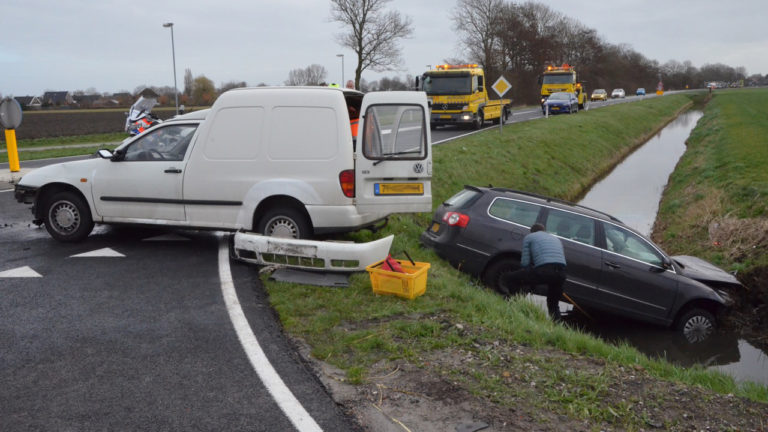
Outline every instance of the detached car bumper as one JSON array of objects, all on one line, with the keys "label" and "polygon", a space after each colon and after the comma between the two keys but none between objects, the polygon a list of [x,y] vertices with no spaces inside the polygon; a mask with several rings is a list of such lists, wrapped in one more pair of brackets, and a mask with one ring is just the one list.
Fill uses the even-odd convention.
[{"label": "detached car bumper", "polygon": [[14,191],[14,196],[17,202],[25,204],[34,204],[38,191],[38,187],[33,187],[25,186],[17,184]]}]

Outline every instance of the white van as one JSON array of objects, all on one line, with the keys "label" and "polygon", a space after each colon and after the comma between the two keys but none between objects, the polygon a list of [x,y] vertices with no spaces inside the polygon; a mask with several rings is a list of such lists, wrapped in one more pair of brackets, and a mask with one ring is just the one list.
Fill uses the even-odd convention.
[{"label": "white van", "polygon": [[[87,237],[95,223],[127,223],[224,230],[244,230],[285,237],[306,238],[322,233],[352,231],[376,225],[391,213],[432,211],[431,183],[432,168],[427,98],[423,92],[385,92],[364,94],[352,90],[316,87],[264,88],[233,89],[221,95],[210,109],[175,117],[121,144],[113,153],[103,149],[96,158],[47,166],[25,175],[16,186],[15,195],[19,202],[31,204],[35,223],[44,224],[51,236],[60,241],[78,241]],[[359,112],[359,136],[355,140],[349,123]]]}]

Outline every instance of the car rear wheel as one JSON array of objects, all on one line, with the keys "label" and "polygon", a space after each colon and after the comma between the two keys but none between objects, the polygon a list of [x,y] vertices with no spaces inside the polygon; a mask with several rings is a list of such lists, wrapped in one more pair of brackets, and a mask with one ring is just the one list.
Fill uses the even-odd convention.
[{"label": "car rear wheel", "polygon": [[94,225],[89,206],[80,196],[73,192],[69,191],[63,191],[54,194],[46,203],[44,221],[46,229],[53,238],[62,242],[78,242],[86,238],[92,230]]},{"label": "car rear wheel", "polygon": [[484,274],[484,283],[498,293],[504,295],[514,295],[523,292],[522,287],[518,286],[511,286],[505,282],[505,277],[519,269],[519,265],[510,259],[501,259],[494,262],[488,266]]},{"label": "car rear wheel", "polygon": [[716,321],[712,313],[706,310],[699,308],[692,308],[681,315],[675,327],[688,342],[693,343],[701,342],[707,339],[716,329]]},{"label": "car rear wheel", "polygon": [[283,238],[305,239],[311,237],[311,226],[305,215],[300,211],[293,208],[274,208],[267,211],[261,218],[257,227],[257,232],[267,236],[271,236]]}]

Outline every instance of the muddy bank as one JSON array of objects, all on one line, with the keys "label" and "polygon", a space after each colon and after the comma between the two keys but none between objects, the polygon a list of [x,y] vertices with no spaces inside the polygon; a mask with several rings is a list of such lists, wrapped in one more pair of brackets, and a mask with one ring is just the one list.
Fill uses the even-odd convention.
[{"label": "muddy bank", "polygon": [[[763,431],[768,427],[768,405],[654,378],[640,365],[626,367],[604,360],[547,349],[537,349],[521,344],[507,344],[483,338],[483,329],[452,322],[440,317],[446,326],[458,327],[471,334],[476,343],[469,347],[438,350],[420,357],[417,363],[400,360],[392,362],[382,361],[373,366],[364,384],[349,385],[344,371],[312,358],[306,345],[298,341],[300,350],[335,400],[367,431],[377,432],[478,430],[485,425],[484,431],[525,431],[664,430],[669,431],[714,430]],[[579,375],[579,385],[568,386],[559,381],[557,374]],[[481,381],[492,380],[496,386],[514,389],[511,393],[488,391]],[[589,391],[591,400],[588,406],[574,401],[573,394]],[[559,372],[554,373],[545,364],[558,364]],[[488,361],[490,351],[499,357],[500,361]]]}]

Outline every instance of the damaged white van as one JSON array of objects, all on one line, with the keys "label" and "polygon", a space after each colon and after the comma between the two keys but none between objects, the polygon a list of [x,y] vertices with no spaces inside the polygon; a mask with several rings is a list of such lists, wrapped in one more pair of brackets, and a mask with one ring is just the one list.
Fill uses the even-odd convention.
[{"label": "damaged white van", "polygon": [[[321,233],[352,231],[377,225],[392,213],[432,211],[431,183],[432,169],[427,99],[423,92],[385,92],[364,94],[356,91],[336,88],[309,87],[275,88],[237,88],[222,94],[210,109],[175,117],[120,145],[113,153],[103,149],[92,159],[52,165],[34,170],[21,179],[14,190],[17,201],[31,205],[35,223],[44,225],[53,238],[66,242],[80,241],[89,235],[94,224],[142,224],[203,229],[251,231],[267,235],[305,239]],[[358,129],[349,124],[359,120]]]}]

